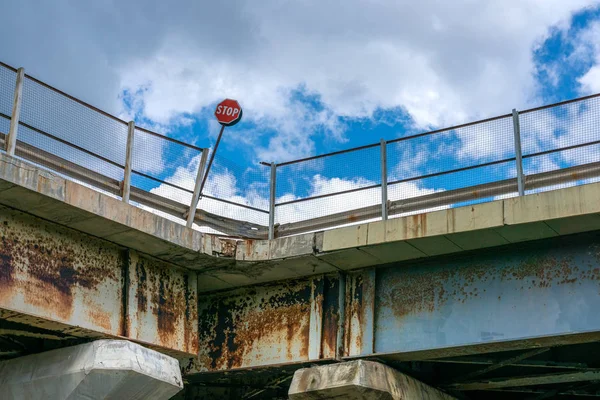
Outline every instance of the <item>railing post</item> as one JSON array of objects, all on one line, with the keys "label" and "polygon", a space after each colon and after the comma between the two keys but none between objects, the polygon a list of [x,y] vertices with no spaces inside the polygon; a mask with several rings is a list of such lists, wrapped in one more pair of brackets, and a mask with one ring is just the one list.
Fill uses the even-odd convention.
[{"label": "railing post", "polygon": [[197,207],[201,194],[202,185],[204,181],[204,176],[206,164],[208,156],[209,150],[207,147],[202,150],[201,158],[198,169],[197,174],[194,190],[187,217],[187,221],[186,225],[189,229],[192,227]]},{"label": "railing post", "polygon": [[380,142],[381,152],[381,202],[382,209],[381,207],[382,220],[388,220],[388,211],[387,202],[388,198],[387,189],[387,151],[386,153],[387,144],[385,140],[381,138]]},{"label": "railing post", "polygon": [[22,100],[22,92],[24,77],[24,68],[20,67],[17,71],[16,82],[15,89],[13,107],[11,116],[10,125],[8,136],[6,140],[6,144],[5,149],[8,155],[13,156],[15,152],[16,146],[17,133],[19,124],[20,113]]},{"label": "railing post", "polygon": [[517,175],[517,179],[519,197],[524,195],[525,187],[522,158],[522,153],[521,140],[520,127],[519,114],[517,110],[513,108],[512,112],[513,120],[515,153],[516,159]]},{"label": "railing post", "polygon": [[122,194],[122,199],[124,203],[129,203],[130,199],[131,177],[132,167],[132,161],[133,149],[135,130],[135,124],[133,120],[128,123],[128,130],[126,150],[126,155],[124,171],[124,176]]},{"label": "railing post", "polygon": [[276,170],[277,166],[273,161],[271,164],[270,188],[269,211],[269,228],[268,239],[270,240],[274,239],[275,235],[274,229],[275,215],[275,208],[276,186]]}]

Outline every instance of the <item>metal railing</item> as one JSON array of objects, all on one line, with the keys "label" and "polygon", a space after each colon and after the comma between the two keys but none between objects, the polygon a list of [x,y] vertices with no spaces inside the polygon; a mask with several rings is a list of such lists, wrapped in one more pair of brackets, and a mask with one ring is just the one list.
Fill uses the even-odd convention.
[{"label": "metal railing", "polygon": [[[271,180],[270,238],[285,236],[367,221],[384,220],[393,217],[487,201],[508,196],[520,196],[554,188],[587,183],[600,177],[600,93],[554,104],[521,111],[513,110],[508,114],[442,129],[410,135],[392,140],[278,164],[262,163],[271,166]],[[344,176],[351,185],[341,190],[314,190],[315,185],[305,185],[306,196],[286,196],[287,187],[278,191],[279,183],[286,174],[289,181],[297,182],[314,178],[316,171],[336,171],[329,178]],[[406,156],[405,162],[419,164],[413,173],[394,170],[389,156]],[[423,145],[425,156],[415,155],[415,145],[418,141]],[[460,152],[474,143],[470,156],[461,157]],[[351,160],[335,166],[336,160],[343,157]],[[373,179],[355,179],[369,173]],[[296,206],[295,210],[289,211],[284,208]],[[439,151],[450,146],[450,152]],[[416,184],[429,181],[434,184]]]},{"label": "metal railing", "polygon": [[[109,114],[25,74],[23,70],[0,63],[0,145],[8,154],[17,156],[144,208],[165,214],[190,227],[194,224],[220,234],[246,238],[269,239],[369,221],[382,220],[415,213],[454,207],[589,182],[600,177],[600,94],[540,107],[428,132],[419,132],[388,141],[277,164],[262,162],[263,170],[238,165],[217,155],[204,191],[199,192],[209,151],[138,126]],[[221,194],[223,186],[230,190]]]},{"label": "metal railing", "polygon": [[[132,121],[127,122],[26,74],[23,68],[17,69],[0,62],[0,147],[9,155],[19,157],[113,196],[155,212],[164,213],[191,228],[195,221],[198,226],[211,228],[216,231],[238,235],[246,229],[251,234],[256,228],[252,224],[242,223],[198,210],[197,206],[202,196],[199,190],[209,150],[158,133],[138,126]],[[154,151],[161,153],[171,151],[167,158],[175,154],[186,153],[180,163],[172,165],[171,169],[189,165],[194,158],[199,159],[193,187],[187,186],[163,176],[160,170],[152,167],[162,156]],[[190,201],[185,204],[172,197],[153,193],[158,185],[188,195]],[[233,203],[206,194],[204,197],[226,204]]]}]

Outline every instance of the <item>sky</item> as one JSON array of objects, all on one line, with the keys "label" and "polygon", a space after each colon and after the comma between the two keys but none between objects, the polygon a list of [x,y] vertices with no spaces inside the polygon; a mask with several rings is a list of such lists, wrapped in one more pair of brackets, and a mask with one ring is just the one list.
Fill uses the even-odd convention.
[{"label": "sky", "polygon": [[[205,193],[264,209],[268,207],[268,168],[257,164],[261,161],[278,163],[401,137],[600,92],[600,2],[590,0],[438,1],[348,0],[343,3],[319,0],[226,0],[217,2],[177,1],[168,2],[99,0],[94,2],[23,0],[2,5],[0,61],[25,69],[28,74],[127,121],[201,147],[213,147],[219,128],[213,116],[215,105],[225,97],[238,99],[244,110],[243,122],[226,130]],[[387,145],[389,180],[399,180],[514,156],[511,118]],[[125,128],[30,85],[25,87],[23,118],[36,126],[118,161],[124,157]],[[371,149],[279,168],[277,177],[277,202],[379,184],[379,148]],[[593,101],[522,115],[523,154],[599,139],[600,102]],[[135,169],[188,188],[193,187],[199,153],[162,142],[142,133],[136,141]],[[443,191],[515,176],[515,165],[508,163],[468,172],[392,185],[389,190],[391,200]],[[276,220],[283,223],[376,203],[381,198],[376,188],[354,194],[282,206]],[[525,173],[533,173],[597,160],[598,147],[525,159]],[[199,206],[234,217],[266,224],[266,215],[205,200]],[[189,194],[138,177],[134,184],[183,202],[189,202]],[[0,73],[0,113],[10,107],[12,86],[10,75]],[[27,141],[57,152],[71,151],[29,132],[22,132]],[[72,153],[71,159],[118,177],[119,170]]]}]

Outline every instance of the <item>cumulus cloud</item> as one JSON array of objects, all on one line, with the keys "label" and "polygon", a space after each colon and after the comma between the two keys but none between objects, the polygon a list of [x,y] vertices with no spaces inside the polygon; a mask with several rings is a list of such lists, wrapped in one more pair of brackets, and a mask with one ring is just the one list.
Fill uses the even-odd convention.
[{"label": "cumulus cloud", "polygon": [[[381,200],[380,188],[371,188],[348,193],[277,206],[276,223],[283,224],[321,217],[335,213],[348,212],[364,207],[380,204]],[[232,171],[222,170],[210,174],[205,187],[204,194],[219,199],[246,205],[266,211],[269,207],[269,200],[260,190],[264,182],[245,182],[246,188],[242,189],[241,184]],[[310,179],[307,197],[320,196],[375,185],[376,183],[361,177],[351,178],[327,177],[319,174],[313,174]],[[265,226],[268,224],[268,214],[234,205],[205,197],[200,201],[199,208],[211,213],[243,221],[247,221]],[[179,167],[171,177],[167,178],[168,182],[187,189],[193,188],[200,158],[196,157],[186,166]],[[434,190],[422,188],[415,183],[402,183],[390,187],[391,197],[395,200],[434,193]],[[190,193],[163,184],[150,191],[187,205],[191,200]],[[277,196],[276,203],[283,203],[302,199],[290,191]],[[202,227],[204,232],[214,232],[213,230]],[[437,207],[440,209],[448,207]]]},{"label": "cumulus cloud", "polygon": [[597,41],[600,36],[600,22],[597,21],[592,23],[575,37],[575,49],[573,58],[580,62],[586,60],[591,61],[591,66],[578,80],[583,94],[590,94],[600,92],[600,43]]},{"label": "cumulus cloud", "polygon": [[[215,102],[227,96],[240,99],[249,131],[238,135],[237,145],[252,148],[257,158],[276,162],[314,154],[318,134],[337,141],[346,141],[344,120],[370,119],[383,110],[394,110],[394,115],[407,115],[415,129],[446,126],[537,104],[534,52],[552,32],[568,30],[573,13],[599,5],[595,0],[529,0],[474,2],[469,0],[412,2],[349,0],[340,5],[316,0],[297,2],[232,0],[219,2],[117,2],[110,0],[84,4],[58,0],[50,4],[31,1],[10,2],[2,9],[12,17],[0,25],[0,33],[19,40],[5,40],[0,50],[7,63],[24,67],[33,75],[103,109],[161,131],[206,120]],[[441,133],[439,147],[425,145],[405,150],[402,163],[392,166],[391,177],[401,178],[426,170],[432,157],[446,157],[450,151],[457,160],[489,160],[512,155],[512,123],[511,119]],[[597,124],[598,115],[574,106],[565,113],[573,121],[549,111],[537,113],[534,121],[521,123],[525,153],[576,143],[591,134],[576,124],[584,120]],[[379,203],[377,188],[338,196],[282,207],[281,222],[297,220]],[[268,203],[263,188],[248,187],[234,171],[221,170],[211,176],[205,189],[208,194],[264,209]],[[600,51],[597,42],[599,27],[597,22],[577,36],[573,59],[587,59],[591,66],[578,80],[582,92],[600,91],[599,80]],[[322,170],[309,176],[309,196],[364,186],[371,182],[363,177],[335,177]],[[174,162],[151,139],[136,141],[137,151],[155,155],[138,168],[156,174]],[[208,211],[264,224],[266,215],[203,199],[201,206]],[[192,188],[198,159],[181,158],[168,181]],[[594,159],[594,152],[572,151],[558,160],[548,158],[531,167],[538,171],[550,168],[548,163],[573,163]],[[443,187],[425,188],[414,183],[396,185],[395,197],[433,193]],[[189,194],[162,185],[152,191],[188,203]],[[125,148],[120,142],[106,140],[97,142],[119,149],[119,160]],[[557,83],[560,70],[551,65],[544,67]],[[282,193],[280,200],[297,198],[295,192]],[[208,136],[214,135],[219,128],[209,121]],[[73,128],[73,138],[83,131]]]},{"label": "cumulus cloud", "polygon": [[[410,115],[417,127],[441,126],[502,112],[531,103],[534,85],[532,51],[544,41],[551,29],[567,28],[573,13],[598,3],[592,0],[519,0],[509,5],[500,1],[477,3],[470,1],[439,2],[435,1],[409,2],[352,0],[340,5],[316,0],[284,3],[274,0],[255,2],[236,0],[222,2],[120,3],[109,1],[81,4],[62,0],[47,5],[26,1],[9,3],[4,11],[13,17],[0,27],[4,37],[17,37],[20,41],[5,41],[2,46],[6,61],[25,66],[36,75],[76,95],[117,113],[123,110],[120,94],[125,90],[132,95],[139,114],[151,121],[168,124],[186,114],[196,114],[225,96],[238,97],[246,109],[246,118],[277,132],[265,146],[256,146],[261,157],[278,161],[282,157],[301,156],[315,152],[310,138],[316,131],[324,131],[340,140],[344,137],[337,117],[368,118],[378,109],[400,108]],[[294,99],[296,90],[303,90],[320,104],[318,111]],[[581,82],[591,87],[595,72],[591,71]]]}]

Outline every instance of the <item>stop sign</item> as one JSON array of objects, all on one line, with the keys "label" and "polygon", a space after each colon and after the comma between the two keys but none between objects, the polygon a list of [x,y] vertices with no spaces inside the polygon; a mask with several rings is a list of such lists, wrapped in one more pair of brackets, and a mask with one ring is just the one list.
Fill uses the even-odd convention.
[{"label": "stop sign", "polygon": [[226,126],[230,126],[234,125],[239,122],[242,116],[242,109],[237,101],[232,99],[226,99],[217,105],[215,112],[215,116],[220,124]]}]

